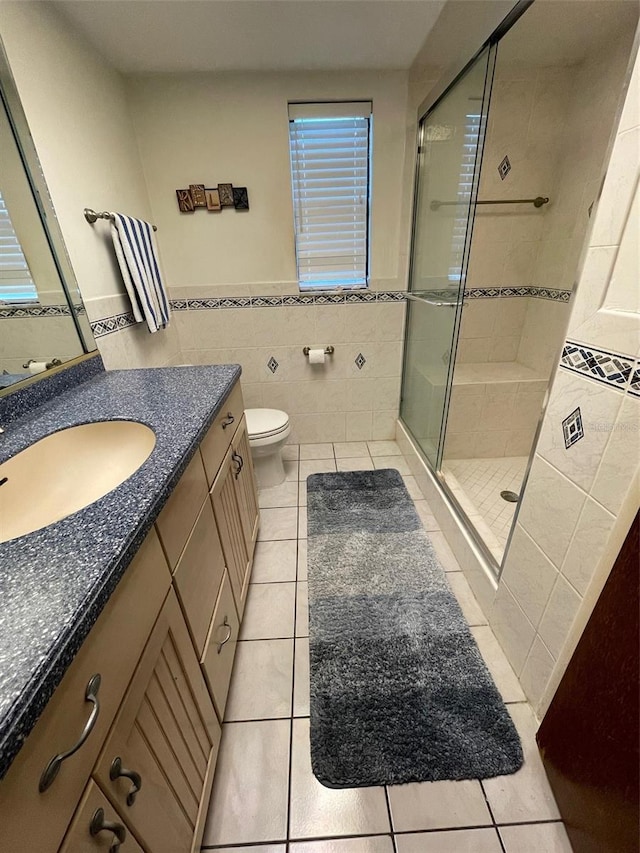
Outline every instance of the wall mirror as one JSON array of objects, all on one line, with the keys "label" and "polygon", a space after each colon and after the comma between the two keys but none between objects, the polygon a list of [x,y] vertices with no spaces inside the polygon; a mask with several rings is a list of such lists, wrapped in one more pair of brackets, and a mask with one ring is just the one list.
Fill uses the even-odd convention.
[{"label": "wall mirror", "polygon": [[34,376],[47,376],[47,365],[58,365],[97,348],[90,327],[32,139],[5,53],[0,42],[0,210],[0,396],[16,390],[21,382]]}]

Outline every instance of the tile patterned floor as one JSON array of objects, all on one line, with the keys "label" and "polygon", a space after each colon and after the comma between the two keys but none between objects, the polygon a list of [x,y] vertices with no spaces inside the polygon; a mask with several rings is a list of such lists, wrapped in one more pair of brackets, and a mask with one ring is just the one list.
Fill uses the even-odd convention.
[{"label": "tile patterned floor", "polygon": [[[499,552],[501,559],[512,524],[517,504],[505,501],[500,495],[501,490],[510,490],[518,494],[521,489],[528,457],[504,457],[502,458],[477,458],[449,460],[443,464],[443,472],[448,483],[469,517],[479,516],[489,529],[491,534],[483,536],[490,548]],[[485,532],[480,528],[481,535]]]},{"label": "tile patterned floor", "polygon": [[521,735],[526,756],[525,765],[517,774],[484,781],[445,782],[340,790],[325,789],[312,775],[309,756],[309,680],[306,542],[306,475],[314,472],[395,467],[405,471],[399,449],[394,442],[350,443],[305,445],[285,448],[287,480],[283,485],[261,493],[262,521],[250,588],[223,728],[223,737],[202,849],[228,853],[570,853],[571,849],[540,762],[534,740],[535,721],[522,690],[414,480],[407,472],[405,481],[488,666]]}]

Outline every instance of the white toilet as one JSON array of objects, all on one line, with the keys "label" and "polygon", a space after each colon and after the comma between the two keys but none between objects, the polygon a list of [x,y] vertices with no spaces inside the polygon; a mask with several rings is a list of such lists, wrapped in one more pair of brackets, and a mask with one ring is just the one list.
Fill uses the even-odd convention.
[{"label": "white toilet", "polygon": [[286,476],[282,456],[282,450],[291,431],[289,418],[286,412],[274,409],[258,408],[254,409],[250,408],[245,410],[247,429],[254,467],[259,488],[264,489],[279,485],[284,482]]}]

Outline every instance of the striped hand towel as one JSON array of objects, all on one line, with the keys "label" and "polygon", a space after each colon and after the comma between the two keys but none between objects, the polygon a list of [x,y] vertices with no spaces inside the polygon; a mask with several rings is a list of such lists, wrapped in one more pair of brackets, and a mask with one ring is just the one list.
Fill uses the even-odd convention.
[{"label": "striped hand towel", "polygon": [[125,286],[131,301],[134,317],[137,322],[146,321],[149,329],[152,333],[168,326],[170,312],[168,300],[160,272],[157,249],[152,227],[148,222],[114,212],[111,227],[111,233],[115,251]]}]

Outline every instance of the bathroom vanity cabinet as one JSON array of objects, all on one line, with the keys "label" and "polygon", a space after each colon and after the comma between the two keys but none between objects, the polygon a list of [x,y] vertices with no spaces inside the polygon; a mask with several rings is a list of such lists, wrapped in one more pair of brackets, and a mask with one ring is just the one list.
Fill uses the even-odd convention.
[{"label": "bathroom vanity cabinet", "polygon": [[249,583],[259,519],[257,492],[246,427],[241,390],[238,382],[202,441],[200,447],[157,520],[156,527],[171,569],[173,580],[203,673],[209,686],[219,719],[223,718],[237,640]]},{"label": "bathroom vanity cabinet", "polygon": [[[118,850],[122,853],[190,853],[200,847],[220,741],[222,723],[258,528],[257,496],[245,425],[240,386],[237,382],[126,572],[101,613],[0,785],[0,851],[10,853],[89,853]],[[43,786],[43,772],[56,754],[64,757],[54,778]]]}]

